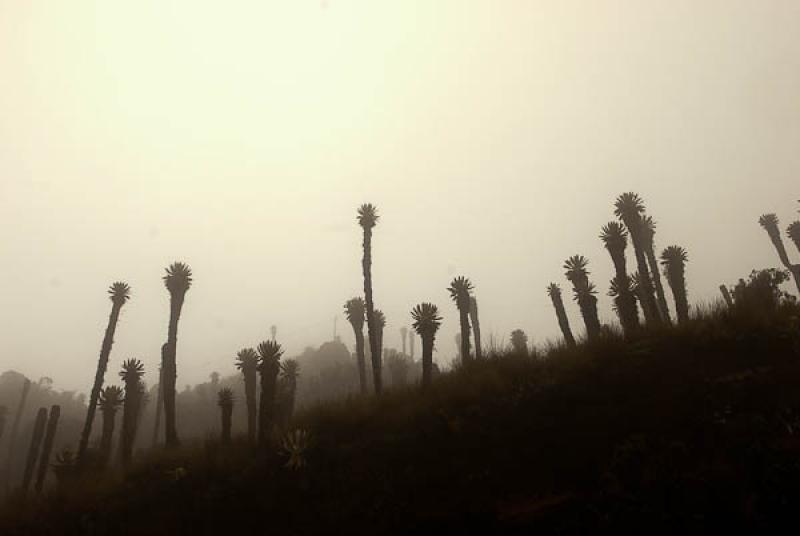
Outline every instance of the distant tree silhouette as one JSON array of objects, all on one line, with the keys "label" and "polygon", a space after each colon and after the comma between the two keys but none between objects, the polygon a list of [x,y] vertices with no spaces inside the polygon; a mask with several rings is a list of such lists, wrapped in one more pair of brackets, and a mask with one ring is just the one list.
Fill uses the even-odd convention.
[{"label": "distant tree silhouette", "polygon": [[300,366],[297,360],[293,359],[286,359],[281,364],[281,379],[285,388],[285,409],[284,413],[285,419],[285,425],[287,425],[293,415],[296,401],[297,384],[300,373]]},{"label": "distant tree silhouette", "polygon": [[115,427],[115,422],[117,413],[124,400],[123,392],[121,388],[117,386],[109,386],[104,388],[101,392],[99,400],[99,407],[103,417],[103,424],[100,448],[101,456],[104,464],[107,463],[111,456],[113,446],[113,438]]},{"label": "distant tree silhouette", "polygon": [[476,299],[473,295],[470,300],[470,312],[469,316],[472,324],[473,333],[475,344],[475,355],[476,359],[482,359],[481,333],[480,328],[478,304]]},{"label": "distant tree silhouette", "polygon": [[134,359],[129,359],[123,362],[122,368],[119,374],[124,383],[125,389],[125,395],[123,405],[123,418],[121,436],[121,460],[124,467],[129,467],[132,457],[141,396],[141,379],[144,374],[144,367],[141,361]]},{"label": "distant tree silhouette", "polygon": [[628,337],[639,328],[638,308],[636,302],[636,297],[632,289],[627,271],[625,252],[627,245],[628,232],[621,223],[614,221],[608,223],[602,228],[600,237],[611,257],[615,268],[615,276],[611,283],[609,295],[614,297],[615,307],[625,333]]},{"label": "distant tree silhouette", "polygon": [[9,487],[15,454],[15,448],[20,424],[30,391],[31,383],[29,379],[25,378],[23,382],[22,390],[19,403],[18,403],[14,419],[9,437],[8,450],[6,460],[6,468],[5,472],[6,478],[6,487]]},{"label": "distant tree silhouette", "polygon": [[655,250],[655,239],[656,223],[651,216],[645,214],[642,218],[642,233],[645,244],[645,251],[654,288],[656,294],[657,304],[661,321],[668,324],[671,323],[670,313],[661,280],[659,267]]},{"label": "distant tree silhouette", "polygon": [[277,331],[277,327],[276,325],[272,325],[270,328],[271,338],[272,342],[276,340]]},{"label": "distant tree silhouette", "polygon": [[42,448],[42,453],[39,462],[37,477],[35,485],[35,493],[41,494],[50,464],[50,459],[52,452],[61,412],[61,407],[58,405],[53,405],[50,410],[46,427],[46,431]]},{"label": "distant tree silhouette", "polygon": [[660,316],[654,293],[653,285],[648,267],[646,249],[646,240],[644,236],[642,217],[644,210],[644,203],[637,193],[627,192],[620,195],[615,202],[615,209],[614,213],[626,226],[630,235],[634,250],[637,263],[639,295],[646,322],[653,324],[660,324]]},{"label": "distant tree silhouette", "polygon": [[360,387],[360,392],[366,395],[368,388],[365,351],[365,344],[363,331],[363,327],[366,311],[366,307],[363,299],[359,297],[350,299],[346,302],[344,307],[346,316],[353,329],[355,338],[357,363]]},{"label": "distant tree silhouette", "polygon": [[233,391],[229,388],[224,388],[219,390],[218,395],[218,405],[221,410],[221,443],[228,446],[231,442],[231,437],[232,417],[234,405],[234,396]]},{"label": "distant tree silhouette", "polygon": [[0,406],[0,441],[2,441],[2,436],[3,438],[7,418],[8,410],[6,406]]},{"label": "distant tree silhouette", "polygon": [[407,342],[408,328],[404,326],[400,328],[400,329],[402,352],[403,355],[407,355]]},{"label": "distant tree silhouette", "polygon": [[510,339],[513,353],[517,355],[526,356],[528,355],[528,337],[523,330],[519,329],[515,329],[511,333]]},{"label": "distant tree silhouette", "polygon": [[415,335],[413,330],[409,332],[409,338],[410,356],[413,362],[415,355]]},{"label": "distant tree silhouette", "polygon": [[275,410],[277,390],[277,381],[280,370],[280,359],[283,353],[281,345],[274,341],[266,341],[259,344],[257,348],[260,359],[258,370],[260,374],[261,394],[259,412],[259,420],[258,441],[261,446],[267,446],[275,421]]},{"label": "distant tree silhouette", "polygon": [[25,495],[29,489],[33,476],[38,456],[45,430],[47,418],[47,412],[46,408],[39,408],[33,430],[33,434],[29,448],[24,473],[22,487],[22,494]]},{"label": "distant tree silhouette", "polygon": [[186,293],[191,286],[193,280],[191,268],[183,262],[175,262],[166,269],[166,273],[163,279],[170,296],[170,316],[169,320],[166,359],[162,362],[163,378],[163,388],[165,423],[165,439],[167,447],[177,447],[180,443],[177,432],[175,399],[176,395],[177,369],[176,357],[178,325]]},{"label": "distant tree silhouette", "polygon": [[574,255],[566,260],[563,267],[566,271],[565,276],[573,284],[574,298],[580,308],[586,327],[588,340],[593,340],[600,335],[601,328],[597,310],[597,302],[595,286],[588,279],[589,273],[587,269],[588,265],[588,260],[581,255]]},{"label": "distant tree silhouette", "polygon": [[236,368],[241,371],[243,378],[245,389],[245,398],[247,410],[248,439],[251,444],[255,444],[256,440],[257,422],[257,389],[258,385],[257,380],[258,373],[259,357],[255,350],[251,348],[246,348],[239,351],[236,358]]},{"label": "distant tree silhouette", "polygon": [[459,312],[460,324],[460,350],[462,363],[466,364],[470,359],[470,327],[469,316],[471,305],[471,294],[474,288],[469,279],[463,276],[459,276],[454,278],[447,290],[449,291],[451,298],[455,303]]},{"label": "distant tree silhouette", "polygon": [[410,363],[404,354],[400,353],[395,350],[386,350],[387,356],[386,363],[390,374],[392,387],[395,388],[406,386],[408,382],[408,377],[410,369]]},{"label": "distant tree silhouette", "polygon": [[367,323],[373,374],[373,380],[376,394],[381,394],[382,388],[381,355],[374,315],[375,311],[373,295],[372,275],[371,271],[372,259],[371,254],[372,232],[379,218],[376,207],[371,204],[364,204],[359,207],[357,220],[363,231],[363,246],[362,269],[363,273]]},{"label": "distant tree silhouette", "polygon": [[547,293],[553,304],[561,331],[568,346],[573,347],[576,345],[574,337],[569,324],[569,320],[564,307],[561,288],[555,283],[551,283],[547,289]]},{"label": "distant tree silhouette", "polygon": [[85,462],[85,456],[91,433],[98,400],[102,388],[110,354],[114,340],[114,336],[122,307],[130,298],[130,286],[123,282],[114,282],[108,290],[112,304],[112,308],[102,344],[94,381],[90,396],[85,422],[79,445],[78,456],[78,464],[82,466]]},{"label": "distant tree silhouette", "polygon": [[435,305],[426,302],[417,305],[411,312],[413,322],[412,327],[420,337],[422,341],[422,387],[424,391],[430,386],[432,377],[433,367],[433,361],[432,357],[436,334],[441,324],[442,319],[438,313],[438,309]]},{"label": "distant tree silhouette", "polygon": [[779,220],[776,214],[764,214],[759,219],[759,223],[766,231],[772,243],[775,248],[781,262],[786,269],[791,273],[799,293],[800,291],[800,265],[793,265],[790,261],[785,247],[783,243],[779,227]]},{"label": "distant tree silhouette", "polygon": [[672,291],[675,304],[676,314],[679,323],[685,323],[689,318],[689,310],[687,292],[685,277],[685,265],[688,260],[688,255],[685,249],[679,246],[672,245],[664,249],[661,254],[661,262],[665,269],[665,274]]}]

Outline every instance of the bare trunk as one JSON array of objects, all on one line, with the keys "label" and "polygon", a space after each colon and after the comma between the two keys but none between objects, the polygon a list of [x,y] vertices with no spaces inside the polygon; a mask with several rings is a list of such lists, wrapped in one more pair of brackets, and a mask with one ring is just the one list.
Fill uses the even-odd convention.
[{"label": "bare trunk", "polygon": [[657,260],[655,255],[653,243],[651,241],[646,252],[648,262],[654,285],[660,317],[663,322],[667,324],[671,324],[671,320],[663,286],[661,280],[660,273]]},{"label": "bare trunk", "polygon": [[367,309],[367,317],[368,335],[372,365],[374,389],[376,394],[381,394],[382,388],[381,357],[377,331],[374,316],[374,307],[372,286],[371,263],[371,246],[372,230],[369,228],[364,228],[363,241],[363,253],[362,268],[363,272],[365,300]]},{"label": "bare trunk", "polygon": [[31,382],[26,378],[24,381],[20,401],[17,409],[9,438],[9,445],[6,463],[6,489],[8,489],[11,481],[13,464],[15,451],[14,448],[16,444],[20,424],[30,390]]},{"label": "bare trunk", "polygon": [[569,320],[564,307],[563,301],[560,295],[553,295],[551,299],[555,309],[560,329],[568,346],[573,347],[577,345],[569,324]]},{"label": "bare trunk", "polygon": [[42,455],[40,460],[35,488],[35,492],[39,495],[42,491],[50,464],[49,463],[60,416],[60,405],[53,405],[50,410],[42,452]]},{"label": "bare trunk", "polygon": [[478,305],[476,298],[471,298],[470,307],[470,321],[471,319],[475,345],[475,356],[478,360],[482,359],[481,333],[480,329]]},{"label": "bare trunk", "polygon": [[115,428],[115,422],[117,410],[108,408],[103,411],[103,426],[100,449],[103,465],[107,464],[111,457],[113,445],[113,436]]},{"label": "bare trunk", "polygon": [[434,343],[434,336],[422,336],[422,389],[426,390],[430,387],[432,376],[432,358]]},{"label": "bare trunk", "polygon": [[[162,413],[164,404],[163,389],[164,382],[163,363],[164,364],[167,345],[163,344],[161,350],[162,360],[162,364],[159,368],[159,382],[157,388],[157,395],[155,413],[155,419],[152,443],[153,448],[158,444]],[[113,430],[113,422],[112,424],[112,432]]]},{"label": "bare trunk", "polygon": [[221,440],[222,444],[227,445],[231,444],[231,432],[232,414],[233,406],[226,406],[221,408],[222,431]]},{"label": "bare trunk", "polygon": [[269,441],[274,423],[277,384],[277,378],[279,371],[279,366],[275,364],[263,368],[261,372],[261,394],[259,412],[259,420],[258,441],[260,445],[265,446]]},{"label": "bare trunk", "polygon": [[113,340],[123,302],[122,301],[113,303],[111,312],[103,341],[101,347],[94,383],[91,391],[87,414],[79,445],[78,458],[78,465],[82,467],[85,463],[86,453],[91,434],[93,423],[95,417],[98,400],[102,389],[109,358],[113,343]]},{"label": "bare trunk", "polygon": [[184,294],[171,295],[171,306],[166,353],[166,358],[162,364],[164,391],[165,435],[166,447],[173,448],[179,446],[180,442],[177,435],[176,418],[176,387],[177,377],[176,358],[178,325],[184,299]]},{"label": "bare trunk", "polygon": [[251,370],[246,373],[244,377],[246,402],[247,406],[248,422],[248,440],[251,445],[255,444],[257,431],[257,416],[258,412],[257,403],[257,374],[255,370]]},{"label": "bare trunk", "polygon": [[728,289],[725,285],[720,285],[719,289],[720,289],[721,293],[726,304],[731,309],[734,305],[732,298]]},{"label": "bare trunk", "polygon": [[22,494],[25,495],[29,488],[32,479],[45,429],[47,418],[47,410],[44,408],[40,408],[37,414],[27,458],[22,486]]},{"label": "bare trunk", "polygon": [[363,328],[358,330],[354,325],[354,331],[356,343],[356,356],[359,375],[360,389],[361,394],[367,394],[368,390],[368,386],[366,366],[365,348],[365,344],[363,332]]},{"label": "bare trunk", "polygon": [[471,360],[470,349],[470,333],[469,314],[468,305],[464,305],[463,307],[459,307],[461,336],[461,351],[462,363],[465,364]]}]

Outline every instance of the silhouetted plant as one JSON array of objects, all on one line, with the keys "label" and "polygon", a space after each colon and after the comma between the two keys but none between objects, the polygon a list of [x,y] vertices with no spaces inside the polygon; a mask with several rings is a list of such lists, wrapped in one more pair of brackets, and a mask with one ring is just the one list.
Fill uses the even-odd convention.
[{"label": "silhouetted plant", "polygon": [[470,312],[469,316],[471,321],[475,345],[475,355],[476,359],[482,359],[481,333],[480,328],[478,304],[476,299],[473,295],[470,300]]},{"label": "silhouetted plant", "polygon": [[23,384],[19,403],[17,408],[9,437],[9,445],[6,460],[6,466],[5,473],[7,481],[11,479],[11,471],[14,466],[13,463],[15,455],[15,446],[21,420],[27,401],[31,386],[31,381],[25,377]]},{"label": "silhouetted plant", "polygon": [[41,407],[38,411],[33,430],[33,434],[29,448],[24,473],[22,487],[22,495],[26,494],[29,489],[33,476],[40,448],[44,434],[47,418],[47,410]]},{"label": "silhouetted plant", "polygon": [[413,362],[415,355],[415,334],[413,330],[413,328],[409,333],[409,338],[410,356]]},{"label": "silhouetted plant", "polygon": [[764,214],[759,219],[759,223],[766,231],[772,243],[775,248],[780,260],[783,265],[792,275],[799,292],[800,292],[800,266],[793,265],[789,260],[787,252],[783,243],[779,227],[779,220],[776,214]]},{"label": "silhouetted plant", "polygon": [[229,388],[223,388],[218,393],[218,405],[221,410],[221,424],[222,428],[221,439],[221,443],[228,446],[231,442],[231,435],[232,417],[234,405],[234,398],[233,391]]},{"label": "silhouetted plant", "polygon": [[261,394],[259,412],[259,420],[258,441],[260,445],[265,446],[269,441],[275,421],[275,412],[277,388],[277,380],[280,369],[280,358],[283,353],[281,345],[274,341],[266,341],[259,344],[257,348],[260,359],[258,370],[260,374]]},{"label": "silhouetted plant", "polygon": [[666,323],[671,323],[669,310],[661,280],[659,266],[656,258],[654,236],[655,238],[656,223],[651,216],[647,215],[642,217],[642,232],[645,244],[645,251],[655,291],[661,320]]},{"label": "silhouetted plant", "polygon": [[618,276],[611,280],[608,295],[613,298],[614,304],[612,307],[618,316],[625,332],[626,336],[630,336],[639,326],[637,299],[636,294],[636,287],[631,277],[624,275],[621,278]]},{"label": "silhouetted plant", "polygon": [[615,216],[622,220],[629,232],[633,246],[637,263],[639,295],[646,321],[652,324],[660,323],[660,317],[654,293],[653,283],[649,272],[643,230],[642,215],[644,211],[644,203],[637,193],[627,192],[619,196],[615,202]]},{"label": "silhouetted plant", "polygon": [[163,279],[170,296],[170,313],[166,354],[162,363],[163,379],[163,394],[165,422],[165,439],[167,447],[177,447],[180,443],[178,438],[177,429],[175,399],[176,395],[177,365],[176,358],[178,325],[186,293],[191,286],[193,280],[191,268],[183,262],[176,262],[166,269],[166,273]]},{"label": "silhouetted plant", "polygon": [[756,317],[769,319],[783,301],[792,301],[793,297],[781,290],[780,286],[789,280],[790,275],[787,271],[772,268],[761,270],[753,270],[747,281],[740,279],[733,289],[735,311]]},{"label": "silhouetted plant", "polygon": [[588,260],[581,255],[574,255],[566,260],[563,267],[566,271],[565,276],[573,284],[574,298],[578,302],[587,331],[587,339],[592,340],[599,336],[601,329],[597,309],[597,298],[595,297],[596,291],[594,285],[590,283],[588,277],[589,273],[587,269],[588,265]]},{"label": "silhouetted plant", "polygon": [[460,347],[462,363],[467,363],[470,359],[470,327],[469,316],[471,305],[471,294],[474,288],[470,280],[463,276],[458,276],[453,280],[448,288],[451,298],[455,303],[459,312],[460,324]]},{"label": "silhouetted plant", "polygon": [[381,394],[382,388],[381,355],[374,315],[375,311],[373,295],[372,275],[371,271],[372,259],[371,245],[373,229],[376,225],[379,218],[376,207],[371,204],[364,204],[359,207],[357,220],[363,231],[363,246],[362,269],[363,273],[367,323],[373,374],[373,380],[376,394]]},{"label": "silhouetted plant", "polygon": [[102,344],[94,381],[90,396],[86,419],[80,441],[78,453],[78,465],[83,465],[85,461],[85,456],[91,433],[99,396],[102,388],[115,333],[120,313],[123,306],[130,298],[130,286],[123,282],[115,282],[108,290],[112,304],[112,308]]},{"label": "silhouetted plant", "polygon": [[688,260],[688,256],[686,250],[679,246],[668,246],[661,254],[661,262],[665,269],[665,274],[672,291],[675,304],[676,314],[679,323],[685,323],[689,318],[689,310],[685,274],[685,265]]},{"label": "silhouetted plant", "polygon": [[569,320],[567,316],[563,302],[562,292],[559,286],[555,283],[551,283],[547,289],[548,296],[550,297],[554,307],[560,329],[568,346],[573,347],[577,344],[576,343],[569,324]]},{"label": "silhouetted plant", "polygon": [[297,386],[297,382],[300,375],[300,366],[297,360],[293,359],[286,359],[281,364],[281,379],[285,387],[285,411],[284,416],[285,420],[284,425],[287,425],[293,415],[295,406]]},{"label": "silhouetted plant", "polygon": [[306,464],[306,454],[310,446],[310,434],[304,430],[297,429],[286,434],[282,439],[281,444],[281,448],[283,452],[288,458],[286,467],[293,470],[297,470],[303,468]]},{"label": "silhouetted plant", "polygon": [[346,302],[344,307],[346,316],[353,329],[355,338],[356,348],[356,355],[359,378],[360,391],[363,395],[367,393],[367,373],[366,368],[365,345],[363,330],[363,326],[366,312],[366,307],[363,299],[359,297],[350,299]]},{"label": "silhouetted plant", "polygon": [[53,405],[50,410],[45,433],[44,442],[42,449],[42,454],[39,463],[38,472],[35,487],[35,492],[39,495],[42,491],[48,470],[56,433],[61,412],[60,405]]},{"label": "silhouetted plant", "polygon": [[123,404],[124,398],[122,389],[117,386],[109,386],[102,389],[99,399],[99,407],[103,417],[103,424],[100,448],[101,455],[103,463],[107,463],[111,456],[116,417],[119,407]]},{"label": "silhouetted plant", "polygon": [[245,398],[247,409],[248,440],[251,444],[255,444],[256,440],[257,422],[257,389],[258,385],[257,380],[258,373],[259,357],[255,350],[251,348],[246,348],[239,351],[236,358],[236,368],[242,372],[245,389]]},{"label": "silhouetted plant", "polygon": [[422,386],[423,390],[427,389],[430,385],[432,377],[433,367],[433,361],[432,356],[436,334],[441,324],[442,319],[438,313],[438,309],[435,305],[426,302],[415,306],[411,313],[413,321],[412,327],[420,337],[422,341]]},{"label": "silhouetted plant", "polygon": [[121,436],[121,459],[123,466],[128,467],[132,459],[133,447],[135,441],[136,431],[141,394],[141,379],[144,373],[144,367],[141,361],[134,359],[129,359],[123,362],[122,368],[119,374],[125,385],[125,395],[123,405],[123,418]]},{"label": "silhouetted plant", "polygon": [[638,308],[636,302],[636,297],[632,290],[627,271],[625,253],[628,235],[627,231],[621,223],[612,221],[606,224],[602,229],[600,237],[611,257],[615,268],[615,276],[611,283],[609,295],[614,297],[615,307],[624,331],[629,336],[639,328]]},{"label": "silhouetted plant", "polygon": [[528,356],[528,337],[522,329],[516,329],[511,332],[510,340],[512,348],[512,352],[517,355],[524,356]]}]

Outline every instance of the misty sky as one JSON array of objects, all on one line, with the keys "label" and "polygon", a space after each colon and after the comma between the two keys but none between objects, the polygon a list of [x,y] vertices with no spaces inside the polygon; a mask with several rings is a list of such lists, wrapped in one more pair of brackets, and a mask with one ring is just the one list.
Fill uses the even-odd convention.
[{"label": "misty sky", "polygon": [[[564,258],[577,252],[589,257],[605,321],[614,320],[605,291],[613,266],[598,237],[601,225],[611,219],[613,197],[626,190],[638,190],[658,224],[657,245],[681,244],[689,250],[688,283],[692,302],[716,298],[718,284],[734,282],[755,267],[777,266],[777,257],[756,221],[761,212],[778,212],[784,226],[795,218],[800,189],[800,3],[795,0],[548,1],[524,0],[311,0],[259,1],[141,0],[0,0],[0,371],[14,368],[33,378],[51,375],[57,388],[89,390],[110,306],[105,288],[116,279],[129,281],[134,293],[120,321],[107,380],[114,383],[122,358],[141,357],[154,379],[168,319],[168,295],[160,279],[167,263],[182,259],[193,267],[196,283],[187,296],[179,334],[178,387],[206,379],[212,370],[232,374],[235,351],[266,338],[273,323],[289,355],[331,338],[336,314],[342,339],[350,346],[353,334],[340,313],[344,300],[361,293],[361,235],[354,216],[360,202],[376,203],[382,216],[374,238],[375,303],[387,313],[386,346],[397,346],[411,306],[423,300],[437,303],[445,316],[435,359],[447,364],[455,353],[456,311],[445,290],[453,275],[467,274],[476,284],[485,339],[522,327],[539,344],[559,332],[545,288],[552,280],[567,288],[561,268]],[[583,327],[576,305],[567,304],[574,328]]]}]

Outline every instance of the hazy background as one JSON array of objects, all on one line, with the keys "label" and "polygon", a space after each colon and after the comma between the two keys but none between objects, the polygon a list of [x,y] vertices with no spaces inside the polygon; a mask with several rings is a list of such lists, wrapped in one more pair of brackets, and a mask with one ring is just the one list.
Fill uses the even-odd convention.
[{"label": "hazy background", "polygon": [[[50,375],[58,388],[89,390],[110,305],[105,287],[120,278],[134,288],[118,329],[108,379],[116,376],[122,358],[141,357],[154,377],[168,317],[168,295],[160,279],[168,262],[185,260],[197,278],[187,297],[179,333],[179,386],[204,380],[212,370],[230,374],[235,351],[266,338],[272,323],[290,355],[331,338],[335,314],[345,343],[352,344],[351,330],[340,313],[344,300],[361,293],[361,232],[355,221],[356,206],[365,201],[376,203],[382,216],[373,241],[376,304],[387,313],[386,346],[397,346],[411,306],[423,300],[436,302],[446,315],[435,359],[446,364],[455,352],[456,311],[445,290],[453,274],[466,274],[476,285],[485,337],[523,327],[537,343],[559,334],[545,286],[555,280],[568,290],[560,268],[565,257],[578,252],[589,257],[605,320],[613,320],[605,291],[613,267],[597,236],[619,192],[636,189],[659,224],[657,245],[682,244],[691,252],[688,276],[691,301],[716,298],[718,284],[733,282],[754,267],[777,266],[776,255],[755,219],[763,212],[778,212],[784,225],[796,217],[800,168],[800,2],[753,0],[616,1],[318,0],[255,1],[143,0],[0,0],[0,371],[13,367],[33,378]],[[571,300],[567,307],[575,329],[583,324]]]}]

